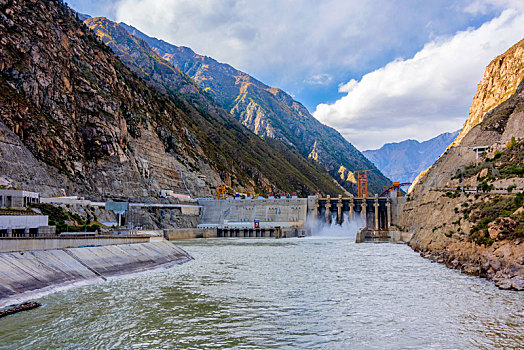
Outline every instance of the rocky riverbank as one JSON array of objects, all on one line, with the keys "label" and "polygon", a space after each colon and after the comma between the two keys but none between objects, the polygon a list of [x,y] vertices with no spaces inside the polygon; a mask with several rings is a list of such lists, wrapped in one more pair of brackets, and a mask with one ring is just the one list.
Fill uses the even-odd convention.
[{"label": "rocky riverbank", "polygon": [[423,256],[470,274],[487,278],[503,289],[524,290],[524,69],[524,39],[495,59],[488,66],[470,110],[470,115],[462,131],[449,149],[424,173],[418,177],[405,204],[398,224],[402,229],[415,234],[409,244]]},{"label": "rocky riverbank", "polygon": [[421,256],[435,262],[442,263],[450,268],[457,269],[467,274],[484,278],[494,282],[499,289],[524,291],[524,262],[523,258],[516,260],[514,256],[523,256],[524,250],[524,243],[518,242],[517,247],[509,242],[503,243],[494,247],[481,247],[473,243],[466,243],[462,242],[453,244],[442,250],[432,250],[428,248],[425,249],[415,243],[409,243],[415,251],[419,251]]}]

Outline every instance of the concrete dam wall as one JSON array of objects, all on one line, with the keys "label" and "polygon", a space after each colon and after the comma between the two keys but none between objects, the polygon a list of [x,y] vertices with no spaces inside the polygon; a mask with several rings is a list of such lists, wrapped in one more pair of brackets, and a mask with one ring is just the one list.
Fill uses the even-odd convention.
[{"label": "concrete dam wall", "polygon": [[25,301],[40,294],[45,294],[71,285],[88,283],[109,278],[115,276],[146,271],[154,268],[171,266],[189,261],[193,258],[183,250],[166,241],[93,247],[70,248],[40,251],[10,252],[0,253],[0,307]]},{"label": "concrete dam wall", "polygon": [[308,202],[315,201],[315,198],[309,200],[305,198],[289,198],[287,199],[260,199],[238,200],[200,200],[198,205],[202,206],[202,212],[201,225],[217,225],[235,227],[250,226],[255,220],[259,220],[261,227],[267,224],[271,226],[300,226],[304,224],[306,220],[308,209]]}]

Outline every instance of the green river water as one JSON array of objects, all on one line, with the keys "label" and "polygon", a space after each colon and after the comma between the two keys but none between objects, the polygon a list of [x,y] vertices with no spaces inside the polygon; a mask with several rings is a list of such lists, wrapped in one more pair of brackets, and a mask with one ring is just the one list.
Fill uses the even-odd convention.
[{"label": "green river water", "polygon": [[42,307],[0,319],[0,349],[209,349],[213,348],[374,349],[524,349],[524,293],[498,290],[493,284],[482,279],[465,275],[422,258],[405,245],[385,244],[354,244],[354,238],[313,237],[301,239],[214,239],[177,242],[196,259],[170,269],[116,279],[52,294],[38,300]]}]

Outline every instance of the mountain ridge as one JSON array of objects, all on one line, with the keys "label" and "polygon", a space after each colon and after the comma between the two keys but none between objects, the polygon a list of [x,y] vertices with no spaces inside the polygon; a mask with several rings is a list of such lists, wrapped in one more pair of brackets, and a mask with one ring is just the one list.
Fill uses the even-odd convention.
[{"label": "mountain ridge", "polygon": [[[295,191],[305,195],[318,192],[341,193],[329,176],[313,162],[306,161],[292,151],[276,143],[270,144],[256,136],[199,92],[198,87],[191,88],[191,79],[181,73],[179,83],[188,90],[177,94],[157,91],[122,62],[79,18],[78,14],[58,0],[38,1],[25,0],[17,2],[0,1],[0,140],[0,172],[2,183],[40,192],[44,195],[56,195],[63,187],[67,192],[94,199],[109,198],[125,198],[136,199],[158,197],[161,189],[168,189],[197,196],[210,196],[218,185],[227,184],[231,190],[269,191]],[[159,62],[151,62],[156,69],[168,69]]]},{"label": "mountain ridge", "polygon": [[355,171],[372,168],[377,171],[369,173],[370,192],[380,193],[390,182],[365,156],[335,130],[321,123],[312,116],[304,106],[280,89],[270,87],[247,74],[234,68],[228,64],[220,63],[212,58],[194,53],[190,48],[179,47],[149,36],[126,24],[121,23],[130,33],[144,40],[162,57],[193,78],[205,92],[210,94],[222,107],[231,112],[234,117],[258,135],[278,139],[298,150],[302,155],[313,159],[323,166],[337,181],[347,189],[356,192]]},{"label": "mountain ridge", "polygon": [[381,148],[374,150],[369,150],[363,151],[363,154],[371,161],[388,177],[393,180],[403,183],[411,183],[416,177],[419,174],[433,164],[458,135],[459,131],[442,133],[433,138],[422,142],[412,139],[405,140],[400,142],[388,143],[384,144]]}]

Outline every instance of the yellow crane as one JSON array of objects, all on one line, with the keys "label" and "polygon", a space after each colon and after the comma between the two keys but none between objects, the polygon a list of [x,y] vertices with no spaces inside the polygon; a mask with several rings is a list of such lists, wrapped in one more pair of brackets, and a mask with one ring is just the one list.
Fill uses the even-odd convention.
[{"label": "yellow crane", "polygon": [[375,171],[377,169],[366,169],[362,170],[358,170],[357,173],[358,196],[358,197],[363,198],[367,198],[368,196],[367,176],[367,172],[371,171]]},{"label": "yellow crane", "polygon": [[227,198],[227,193],[226,188],[223,184],[222,186],[219,186],[217,190],[216,197],[217,200],[226,200]]}]

